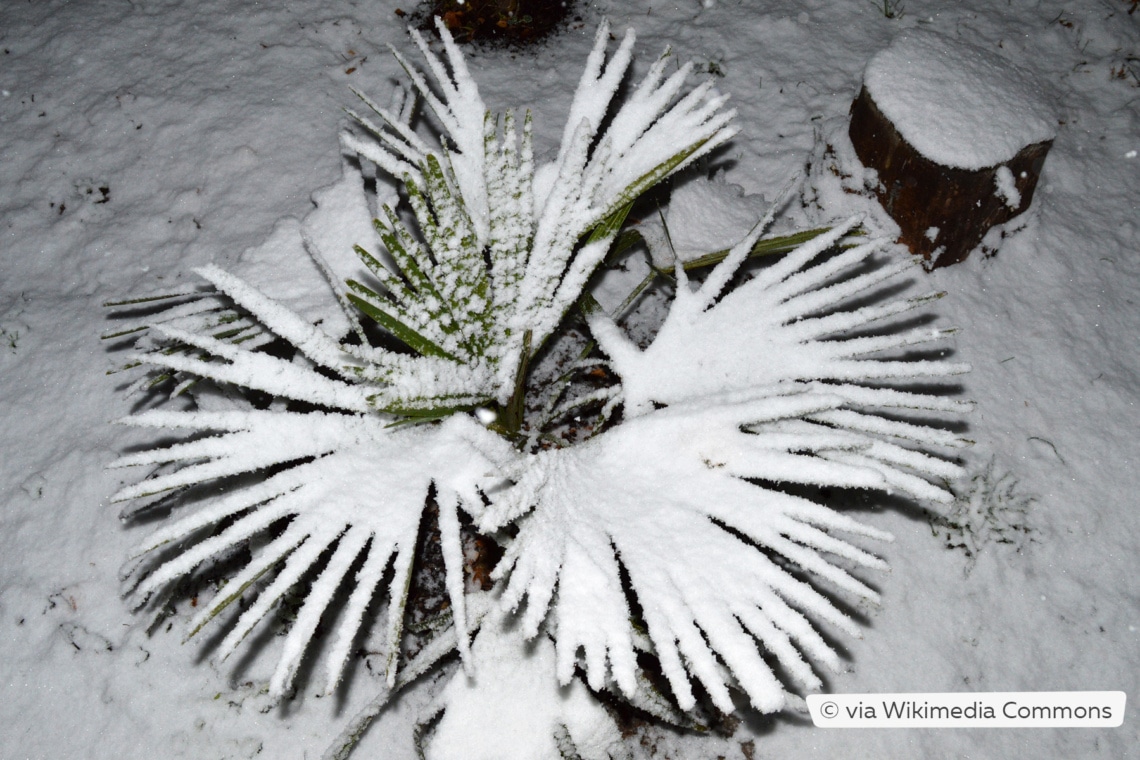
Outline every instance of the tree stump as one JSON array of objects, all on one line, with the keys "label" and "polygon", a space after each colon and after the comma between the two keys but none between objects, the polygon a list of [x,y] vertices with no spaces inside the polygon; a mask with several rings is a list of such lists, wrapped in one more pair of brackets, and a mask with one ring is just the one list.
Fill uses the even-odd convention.
[{"label": "tree stump", "polygon": [[536,43],[558,27],[569,14],[571,3],[560,0],[433,0],[430,4],[430,15],[440,17],[458,42],[488,41],[505,43],[526,44]]},{"label": "tree stump", "polygon": [[1031,80],[988,51],[927,33],[902,37],[870,61],[864,76],[864,86],[851,107],[849,135],[861,163],[878,173],[877,199],[901,228],[900,242],[938,268],[964,260],[993,226],[1005,223],[1029,208],[1053,135],[1053,120]]}]

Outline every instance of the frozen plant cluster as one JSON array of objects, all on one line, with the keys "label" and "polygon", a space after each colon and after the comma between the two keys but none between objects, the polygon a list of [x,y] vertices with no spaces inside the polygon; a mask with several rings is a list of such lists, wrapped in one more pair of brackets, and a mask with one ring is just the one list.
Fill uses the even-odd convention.
[{"label": "frozen plant cluster", "polygon": [[[938,297],[875,298],[912,264],[872,262],[883,243],[854,236],[857,219],[841,223],[749,276],[741,273],[775,214],[773,209],[701,279],[691,278],[678,258],[670,312],[648,347],[639,347],[587,291],[640,195],[732,138],[732,113],[708,82],[686,91],[690,64],[671,72],[664,54],[621,101],[614,99],[632,63],[633,32],[608,56],[609,26],[602,25],[580,82],[556,158],[536,166],[530,116],[489,114],[455,44],[442,25],[443,60],[413,31],[431,79],[397,54],[413,85],[444,131],[433,141],[412,128],[413,103],[397,99],[389,109],[360,96],[371,114],[354,116],[367,135],[347,134],[344,145],[403,183],[401,203],[381,209],[374,239],[355,249],[371,278],[338,283],[314,239],[306,242],[350,328],[332,335],[240,278],[211,265],[198,272],[213,288],[133,304],[157,306],[137,337],[134,361],[150,370],[140,383],[166,382],[200,400],[194,410],[151,409],[124,420],[130,426],[190,434],[177,442],[124,455],[113,466],[153,468],[114,497],[133,513],[170,507],[175,515],[138,546],[127,570],[139,605],[154,604],[183,578],[248,551],[248,559],[189,622],[191,636],[240,599],[216,654],[228,657],[292,593],[303,600],[285,639],[268,691],[277,699],[289,696],[300,664],[323,627],[328,629],[324,691],[336,690],[369,608],[385,626],[387,673],[383,692],[329,752],[342,758],[373,714],[403,686],[456,650],[462,662],[425,716],[422,749],[430,759],[622,757],[621,733],[601,694],[683,727],[712,710],[732,714],[742,696],[760,712],[783,710],[791,689],[820,689],[817,667],[839,668],[839,656],[816,626],[823,623],[857,637],[860,630],[835,599],[879,601],[858,572],[887,566],[851,539],[890,540],[890,536],[799,494],[794,486],[877,489],[940,504],[954,500],[941,484],[961,474],[945,453],[966,442],[922,419],[965,411],[965,403],[923,390],[967,367],[912,352],[944,340],[947,332],[900,321]],[[574,320],[585,324],[600,353],[586,359],[612,380],[563,408],[601,407],[601,420],[582,441],[549,445],[558,414],[536,414],[534,400],[551,396],[533,370],[535,359]],[[429,508],[436,510],[449,621],[412,657],[401,648],[417,548]],[[502,547],[489,592],[470,582],[465,565],[472,530]]]},{"label": "frozen plant cluster", "polygon": [[932,520],[932,530],[945,540],[947,548],[962,550],[968,559],[966,574],[972,570],[980,552],[991,544],[1007,544],[1019,552],[1029,540],[1029,511],[1037,498],[1021,491],[1017,480],[1011,473],[1000,471],[992,458],[984,468],[952,484],[950,489],[955,495],[955,500],[945,512]]}]

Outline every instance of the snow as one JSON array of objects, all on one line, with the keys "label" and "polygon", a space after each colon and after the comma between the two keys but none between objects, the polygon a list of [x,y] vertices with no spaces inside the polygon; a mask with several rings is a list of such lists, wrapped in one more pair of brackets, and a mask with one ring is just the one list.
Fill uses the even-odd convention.
[{"label": "snow", "polygon": [[[533,758],[563,756],[557,736],[568,737],[581,760],[610,760],[621,757],[621,734],[611,717],[588,693],[579,681],[561,688],[553,676],[554,647],[544,635],[531,642],[499,614],[485,624],[489,634],[478,636],[472,649],[477,674],[452,680],[442,692],[437,705],[444,713],[428,744],[428,752],[442,760],[529,760]],[[498,731],[480,731],[471,727],[489,725],[503,717],[507,718]],[[532,726],[543,726],[546,731],[531,731]]]},{"label": "snow", "polygon": [[1015,211],[1021,206],[1021,196],[1016,187],[1012,172],[1007,166],[1000,166],[995,173],[995,192],[1006,204],[1010,209]]},{"label": "snow", "polygon": [[670,271],[676,259],[686,262],[711,252],[730,249],[746,236],[769,208],[763,196],[746,194],[743,187],[727,182],[722,174],[714,178],[696,177],[678,186],[673,192],[666,213],[657,219],[649,219],[642,223],[640,230],[650,248],[653,265],[661,270]]},{"label": "snow", "polygon": [[[403,73],[384,47],[414,52],[390,1],[253,4],[238,13],[222,1],[137,3],[54,1],[0,6],[0,251],[0,447],[0,653],[0,738],[12,757],[319,757],[336,731],[384,685],[383,662],[353,661],[336,698],[317,698],[325,679],[299,672],[297,700],[275,708],[265,694],[283,639],[256,633],[260,648],[237,662],[215,663],[209,642],[180,645],[181,636],[132,613],[120,594],[119,565],[148,528],[117,523],[108,497],[124,483],[104,465],[149,437],[110,424],[138,402],[119,393],[122,376],[102,374],[123,360],[97,337],[120,323],[105,320],[102,301],[200,284],[191,269],[215,263],[294,306],[305,293],[296,284],[301,220],[309,219],[314,194],[344,177],[338,131],[348,122],[339,109],[358,105],[350,86],[382,98]],[[1124,0],[1089,3],[908,0],[902,19],[887,19],[868,2],[660,3],[599,1],[580,10],[584,22],[534,52],[479,52],[469,63],[491,108],[530,103],[535,112],[535,156],[553,159],[579,71],[604,13],[616,31],[634,26],[643,52],[672,45],[676,60],[718,65],[717,90],[731,94],[741,132],[713,161],[728,183],[770,197],[828,141],[853,189],[865,183],[843,140],[844,120],[866,64],[896,38],[923,30],[980,50],[1005,92],[1015,68],[1046,83],[1030,96],[1057,114],[1048,124],[1057,135],[1029,214],[1007,230],[999,252],[931,273],[912,268],[916,289],[948,292],[933,308],[941,322],[961,327],[952,350],[974,370],[959,381],[976,406],[964,435],[977,443],[962,455],[972,475],[1014,478],[1020,494],[1032,495],[1019,543],[981,542],[971,558],[931,531],[924,515],[900,501],[858,510],[858,520],[897,539],[874,547],[894,571],[857,576],[874,584],[882,605],[855,607],[868,624],[863,639],[843,638],[842,671],[823,680],[838,692],[1104,689],[1140,693],[1140,610],[1135,599],[1140,521],[1133,497],[1140,489],[1136,425],[1140,378],[1137,310],[1140,178],[1134,160],[1140,123],[1134,63],[1140,32]],[[1124,757],[1140,740],[1134,719],[1117,729],[1004,731],[818,730],[796,718],[747,719],[730,739],[649,732],[637,755],[665,757],[825,756]],[[360,757],[416,758],[409,731],[441,685],[429,678],[382,714],[357,750]],[[880,233],[890,229],[864,198],[812,175],[803,193],[821,205],[791,210],[788,225],[832,222],[858,212]],[[950,515],[984,522],[970,489]],[[177,612],[175,631],[196,612],[186,603]],[[383,630],[358,643],[382,649]],[[1001,143],[987,127],[984,145]],[[257,259],[257,277],[241,267]]]},{"label": "snow", "polygon": [[997,165],[1012,159],[1024,147],[1054,138],[1056,118],[1049,109],[1047,97],[1029,75],[996,51],[982,48],[965,40],[939,33],[910,30],[896,38],[891,45],[871,58],[864,73],[864,85],[883,115],[896,127],[904,139],[926,157],[943,166],[974,170]]}]

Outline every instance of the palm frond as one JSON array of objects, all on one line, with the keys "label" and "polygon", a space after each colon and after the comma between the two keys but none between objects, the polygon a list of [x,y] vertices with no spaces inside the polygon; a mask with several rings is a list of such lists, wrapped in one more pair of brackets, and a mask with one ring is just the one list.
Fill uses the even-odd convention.
[{"label": "palm frond", "polygon": [[[279,698],[290,688],[297,666],[333,596],[342,585],[352,584],[353,592],[335,632],[325,689],[334,688],[368,601],[379,592],[390,597],[387,645],[389,683],[395,678],[408,581],[426,498],[433,487],[445,534],[444,557],[450,573],[461,572],[463,560],[454,513],[461,504],[480,503],[479,487],[493,466],[481,452],[503,450],[504,443],[466,416],[454,416],[444,424],[392,429],[383,416],[312,412],[307,414],[260,411],[217,413],[152,411],[123,420],[131,426],[222,433],[122,457],[112,467],[136,467],[174,463],[182,466],[123,489],[113,498],[121,502],[178,487],[201,484],[244,473],[278,471],[251,485],[233,490],[196,511],[159,529],[134,551],[135,558],[184,541],[190,544],[142,577],[134,593],[144,597],[258,535],[270,539],[189,624],[189,635],[193,635],[268,574],[273,580],[239,618],[220,645],[219,657],[228,657],[272,608],[308,572],[319,569],[290,633],[271,684],[271,694]],[[458,629],[464,632],[462,588],[450,588]],[[225,524],[217,534],[197,541],[203,530]],[[386,590],[379,586],[389,565],[394,574]],[[362,564],[353,580],[347,574],[355,564]]]}]

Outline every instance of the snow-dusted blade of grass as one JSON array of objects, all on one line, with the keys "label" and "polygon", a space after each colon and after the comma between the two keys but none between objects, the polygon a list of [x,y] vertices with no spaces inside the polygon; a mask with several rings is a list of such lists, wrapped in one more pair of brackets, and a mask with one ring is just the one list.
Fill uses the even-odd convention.
[{"label": "snow-dusted blade of grass", "polygon": [[493,298],[496,305],[509,306],[517,302],[517,289],[524,272],[533,233],[534,221],[533,177],[534,171],[532,120],[528,111],[524,120],[521,139],[517,132],[514,112],[508,110],[504,116],[501,140],[497,139],[494,131],[490,133],[487,146],[489,172],[488,185],[490,211],[491,241],[488,253],[491,262],[490,273],[493,279]]},{"label": "snow-dusted blade of grass", "polygon": [[[129,327],[102,335],[101,339],[108,340],[123,336],[129,333],[147,329],[152,321],[157,320],[168,322],[174,322],[210,314],[213,322],[220,318],[220,313],[228,307],[225,299],[218,295],[200,292],[170,296],[169,298],[189,298],[190,300],[169,306],[151,318],[141,318]],[[134,301],[123,301],[121,302],[110,302],[103,305],[110,308],[116,308],[136,305]],[[149,304],[149,300],[143,300],[143,304]],[[154,300],[167,300],[156,297]]]},{"label": "snow-dusted blade of grass", "polygon": [[958,330],[952,329],[917,329],[877,336],[872,336],[835,341],[832,358],[854,358],[942,340],[955,334]]},{"label": "snow-dusted blade of grass", "polygon": [[948,430],[894,420],[877,415],[861,413],[850,409],[837,409],[813,414],[808,418],[844,429],[874,434],[878,436],[904,439],[928,446],[959,448],[969,445],[969,441]]},{"label": "snow-dusted blade of grass", "polygon": [[890,388],[869,387],[846,384],[812,382],[803,384],[808,388],[838,395],[844,398],[849,407],[865,409],[877,408],[910,411],[926,411],[941,412],[959,415],[969,412],[974,406],[971,402],[946,396],[912,392]]},{"label": "snow-dusted blade of grass", "polygon": [[924,295],[873,304],[849,311],[843,310],[819,317],[805,317],[785,326],[788,333],[803,341],[812,340],[853,331],[873,323],[887,320],[891,318],[931,304],[942,297],[943,293],[929,293]]},{"label": "snow-dusted blade of grass", "polygon": [[[326,662],[326,677],[324,693],[331,694],[339,683],[356,637],[359,625],[382,579],[389,562],[389,555],[382,551],[369,551],[366,560],[354,578],[352,592],[347,602],[340,622],[336,629]],[[392,587],[397,593],[389,606],[389,619],[392,620],[393,610],[403,609],[406,596],[404,578],[399,569],[411,566],[412,551],[402,546],[395,556],[396,575]],[[389,636],[388,647],[391,652],[392,641]],[[394,668],[389,671],[394,677]]]},{"label": "snow-dusted blade of grass", "polygon": [[588,125],[584,121],[573,133],[569,145],[564,146],[565,154],[558,167],[558,176],[538,218],[531,249],[528,254],[520,298],[527,307],[523,312],[533,314],[548,306],[578,238],[588,229],[587,213],[589,209],[587,192],[591,189],[583,186],[585,180],[584,176],[592,135]]}]

